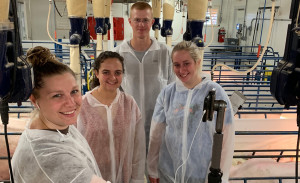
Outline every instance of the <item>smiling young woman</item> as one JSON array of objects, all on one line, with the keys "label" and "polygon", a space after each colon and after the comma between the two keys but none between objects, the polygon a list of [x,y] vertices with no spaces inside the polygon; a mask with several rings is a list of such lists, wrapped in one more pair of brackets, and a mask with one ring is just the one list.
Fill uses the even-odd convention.
[{"label": "smiling young woman", "polygon": [[30,99],[36,108],[35,114],[27,125],[21,136],[12,159],[13,171],[15,182],[91,182],[106,183],[101,177],[100,172],[88,143],[76,128],[72,124],[76,123],[82,102],[81,98],[80,87],[77,85],[74,72],[66,65],[56,60],[55,56],[51,54],[49,49],[38,46],[27,51],[27,59],[32,63],[34,76],[34,87]]},{"label": "smiling young woman", "polygon": [[44,87],[39,90],[39,97],[32,95],[31,94],[30,99],[35,106],[39,109],[39,117],[32,121],[31,126],[32,130],[34,128],[40,129],[39,125],[44,125],[45,129],[55,129],[62,130],[68,128],[68,126],[76,123],[78,114],[79,114],[81,103],[81,95],[79,87],[74,79],[74,76],[70,73],[67,72],[62,74],[50,76],[44,79]]},{"label": "smiling young woman", "polygon": [[94,80],[94,89],[86,93],[83,98],[82,107],[77,124],[77,128],[87,140],[93,152],[104,180],[110,180],[115,183],[144,182],[145,154],[145,139],[144,124],[142,120],[140,111],[133,97],[119,90],[122,80],[124,69],[123,57],[115,52],[107,51],[101,53],[95,61],[94,66],[95,77]]},{"label": "smiling young woman", "polygon": [[192,42],[184,41],[175,45],[171,54],[173,62],[173,69],[178,79],[164,88],[158,96],[153,115],[151,125],[149,149],[147,160],[147,167],[151,183],[163,182],[169,183],[174,182],[199,183],[205,183],[212,155],[213,138],[216,122],[216,117],[210,122],[202,123],[204,100],[207,95],[212,89],[216,89],[216,99],[226,101],[227,105],[224,121],[224,135],[221,164],[221,168],[223,172],[222,182],[228,183],[229,171],[232,162],[234,139],[233,114],[231,104],[227,95],[222,87],[208,78],[203,77],[201,73],[202,57],[200,49]]}]

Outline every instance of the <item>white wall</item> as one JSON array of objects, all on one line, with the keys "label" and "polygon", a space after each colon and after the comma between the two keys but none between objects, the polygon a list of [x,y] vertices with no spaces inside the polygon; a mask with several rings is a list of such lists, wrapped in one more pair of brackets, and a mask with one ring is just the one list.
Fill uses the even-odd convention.
[{"label": "white wall", "polygon": [[[212,45],[224,45],[224,43],[217,43],[218,29],[223,26],[226,30],[226,38],[236,38],[236,24],[240,23],[244,24],[244,12],[246,4],[246,0],[223,0],[222,15],[222,21],[220,25],[214,26],[213,31],[210,26],[203,28],[203,36],[206,32],[206,44],[211,40],[213,32],[214,39]],[[274,20],[269,46],[273,47],[275,51],[279,52],[280,56],[283,56],[285,46],[285,42],[287,30],[287,25],[290,23],[289,16],[291,0],[277,0],[275,6],[279,6],[278,10],[275,13],[275,22]],[[259,7],[264,7],[265,0],[248,0],[246,12],[247,12],[245,20],[248,29],[251,25],[252,21],[252,31],[247,30],[246,40],[241,40],[240,44],[244,46],[251,46],[252,44],[255,22],[256,15]],[[186,13],[179,12],[174,14],[173,27],[173,45],[181,41],[182,41],[182,36],[186,29]],[[132,33],[131,28],[127,21],[128,17],[128,12],[130,8],[130,5],[117,3],[112,5],[112,16],[119,17],[124,17],[125,23],[125,38],[132,38]],[[271,14],[271,10],[266,9],[264,17],[267,20],[260,20],[258,29],[256,35],[256,40],[255,47],[259,44],[261,38],[261,45],[263,46],[266,40],[269,27],[270,20]],[[221,4],[222,0],[213,0],[213,8],[221,9]],[[267,0],[266,7],[271,7],[271,0]],[[165,38],[160,36],[158,41],[165,42]],[[263,21],[263,26],[262,37],[261,35],[262,23]],[[154,36],[154,31],[151,31],[151,36]],[[161,15],[160,23],[162,24],[162,13]],[[260,18],[262,19],[262,13]]]},{"label": "white wall", "polygon": [[[112,5],[112,9],[111,16],[114,17],[123,17],[124,19],[125,28],[124,35],[125,39],[129,39],[132,38],[132,30],[129,23],[128,22],[129,14],[132,3],[127,4],[121,3],[113,3]],[[182,41],[182,35],[181,30],[183,26],[185,31],[186,22],[186,12],[184,13],[175,13],[174,15],[173,26],[174,24],[173,31],[173,45],[174,43]],[[160,43],[161,42],[165,42],[165,38],[161,36],[159,38]],[[154,36],[154,31],[152,30],[151,29],[150,34],[153,38]],[[161,27],[162,25],[162,19],[161,17],[160,21]],[[121,41],[116,42],[119,44]],[[185,17],[181,17],[184,15]],[[162,17],[162,12],[161,15]]]},{"label": "white wall", "polygon": [[[218,29],[223,26],[226,30],[226,38],[236,38],[236,23],[244,23],[244,11],[246,3],[246,0],[223,0],[222,13],[222,21],[220,25],[214,27],[213,32],[210,27],[211,26],[203,29],[203,34],[206,34],[207,43],[211,40],[212,32],[214,37],[213,44],[211,45],[223,45],[224,43],[217,43]],[[25,4],[26,10],[28,39],[35,40],[49,40],[46,30],[46,25],[48,9],[48,1],[32,0],[22,0]],[[276,4],[279,8],[275,15],[275,19],[281,19],[274,21],[271,37],[269,45],[274,48],[274,50],[279,52],[280,56],[283,56],[287,29],[287,25],[290,23],[289,16],[291,0],[276,0]],[[64,16],[60,18],[57,12],[54,18],[53,14],[54,10],[51,11],[50,27],[49,27],[51,35],[54,35],[54,28],[56,28],[58,38],[68,38],[68,34],[69,24],[65,4],[65,0],[56,0],[57,7]],[[252,20],[252,30],[249,36],[249,29],[247,35],[247,40],[241,41],[241,45],[251,46],[253,37],[255,22],[256,15],[257,13],[258,7],[263,7],[265,0],[248,0],[246,20],[245,18],[247,27],[250,27]],[[131,3],[113,3],[111,13],[112,17],[123,17],[125,26],[125,38],[130,39],[132,36],[132,31],[128,21],[128,14],[130,10]],[[175,12],[173,23],[173,45],[182,40],[182,36],[186,29],[186,12]],[[266,20],[264,21],[261,44],[264,45],[267,35],[270,20]],[[213,8],[221,9],[222,0],[212,0]],[[256,45],[258,44],[260,40],[262,20],[260,20],[260,25],[257,32]],[[266,10],[264,19],[270,19],[270,10]],[[88,6],[88,15],[93,15],[91,6]],[[267,0],[266,7],[271,6],[271,0]],[[159,41],[165,42],[165,38],[160,36]],[[151,30],[151,36],[154,36],[154,31]],[[162,12],[160,22],[162,23]]]},{"label": "white wall", "polygon": [[[278,10],[275,13],[275,21],[274,21],[270,39],[269,46],[273,47],[275,51],[279,52],[281,56],[283,56],[287,31],[287,25],[290,23],[289,16],[291,0],[286,0],[282,1],[280,0],[276,2],[275,6],[279,6]],[[248,28],[247,40],[245,41],[241,41],[242,45],[252,46],[253,35],[255,27],[255,20],[257,13],[258,7],[264,7],[264,0],[258,0],[254,1],[248,0],[248,4],[246,20],[246,24],[249,29],[250,25],[252,29],[250,36],[249,34],[250,32]],[[270,23],[270,20],[263,20],[265,21],[260,20],[258,30],[256,36],[256,42],[255,46],[261,42],[261,45],[264,45],[266,41]],[[244,23],[242,22],[238,22],[239,18],[236,17],[231,19],[231,23],[226,25],[232,25],[228,28],[230,33],[229,35],[234,37],[234,28],[236,23]],[[234,6],[230,9],[235,13],[239,7],[245,6],[245,1],[236,1]],[[264,19],[271,19],[271,9],[265,11]],[[271,1],[267,0],[266,7],[271,7]],[[263,30],[261,35],[262,24],[263,22]],[[261,14],[261,20],[263,17]],[[252,21],[252,27],[251,25]],[[243,21],[243,16],[242,19]]]},{"label": "white wall", "polygon": [[[49,5],[49,1],[33,0],[22,0],[24,4],[26,12],[24,13],[26,16],[26,20],[23,22],[26,22],[27,29],[26,30],[26,34],[29,40],[49,40],[46,27]],[[49,29],[52,36],[54,36],[54,28],[53,11],[51,11],[50,14],[51,20],[50,18],[49,25]],[[24,17],[20,17],[18,18],[22,18]]]}]

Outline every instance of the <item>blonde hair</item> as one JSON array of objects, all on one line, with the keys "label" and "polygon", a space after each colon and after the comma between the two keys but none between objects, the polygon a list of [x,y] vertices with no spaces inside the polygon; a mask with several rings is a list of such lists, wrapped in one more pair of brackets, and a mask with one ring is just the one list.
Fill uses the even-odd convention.
[{"label": "blonde hair", "polygon": [[183,41],[181,42],[180,42],[176,45],[174,47],[172,51],[171,56],[171,57],[173,61],[173,56],[175,52],[183,50],[189,52],[189,53],[191,57],[195,62],[196,63],[201,61],[199,71],[202,71],[202,65],[203,61],[202,60],[203,52],[202,48],[199,48],[194,42],[188,41]]}]

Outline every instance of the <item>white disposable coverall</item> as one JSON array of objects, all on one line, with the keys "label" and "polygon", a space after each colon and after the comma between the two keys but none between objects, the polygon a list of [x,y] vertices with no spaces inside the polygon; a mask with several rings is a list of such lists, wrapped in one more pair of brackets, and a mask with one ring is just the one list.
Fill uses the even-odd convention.
[{"label": "white disposable coverall", "polygon": [[[227,104],[224,121],[223,131],[224,135],[223,142],[223,146],[221,156],[221,169],[223,173],[222,183],[228,183],[229,172],[232,162],[234,146],[234,132],[232,106],[227,95],[220,85],[208,79],[205,79],[192,89],[186,88],[179,80],[169,85],[161,91],[158,97],[153,116],[151,126],[149,150],[147,160],[147,165],[149,176],[155,178],[160,178],[161,183],[172,182],[175,180],[175,173],[177,168],[176,183],[204,183],[208,173],[212,155],[213,136],[215,131],[216,117],[217,112],[214,112],[214,116],[213,121],[202,122],[204,100],[208,93],[214,88],[216,89],[216,100],[224,100]],[[177,169],[186,160],[190,147],[192,147],[187,161],[181,168]],[[192,145],[191,144],[193,138],[199,125],[200,125]]]},{"label": "white disposable coverall", "polygon": [[144,183],[145,157],[146,159],[145,146],[145,138],[144,127],[139,109],[133,98],[118,89],[116,97],[110,106],[105,105],[99,102],[91,93],[98,89],[98,87],[84,95],[80,114],[78,118],[77,127],[79,130],[87,140],[93,152],[102,175],[104,179],[112,182],[113,183]]},{"label": "white disposable coverall", "polygon": [[89,183],[94,175],[101,177],[101,175],[92,152],[83,136],[79,132],[72,124],[69,128],[68,134],[64,135],[54,131],[34,129],[30,129],[26,127],[20,138],[15,152],[12,159],[12,165],[14,181],[18,183],[20,182],[32,183],[36,182],[47,183],[53,182],[58,183]]},{"label": "white disposable coverall", "polygon": [[122,56],[124,57],[125,73],[124,78],[122,82],[122,87],[126,93],[132,96],[136,101],[141,111],[145,127],[146,139],[146,144],[148,148],[150,126],[156,99],[161,90],[168,84],[175,80],[174,75],[172,71],[172,61],[170,57],[170,52],[165,44],[160,43],[155,39],[151,37],[152,44],[143,57],[142,61],[139,61],[130,45],[128,45],[128,40],[124,40],[120,45],[116,47],[116,51]]}]

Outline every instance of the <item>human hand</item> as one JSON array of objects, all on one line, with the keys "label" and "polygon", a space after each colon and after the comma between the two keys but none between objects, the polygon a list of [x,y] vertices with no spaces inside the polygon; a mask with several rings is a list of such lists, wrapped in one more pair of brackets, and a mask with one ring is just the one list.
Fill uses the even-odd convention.
[{"label": "human hand", "polygon": [[149,179],[150,183],[159,183],[159,178],[153,178],[149,176]]}]

